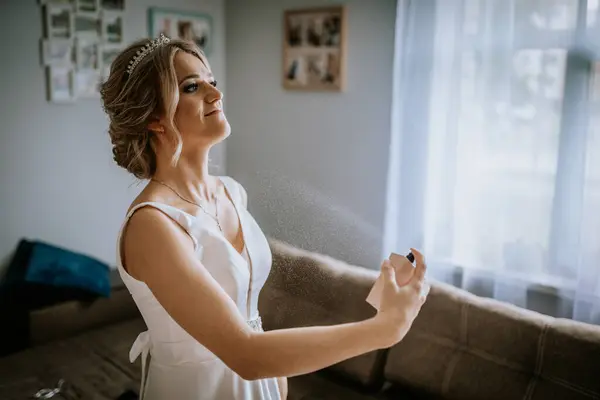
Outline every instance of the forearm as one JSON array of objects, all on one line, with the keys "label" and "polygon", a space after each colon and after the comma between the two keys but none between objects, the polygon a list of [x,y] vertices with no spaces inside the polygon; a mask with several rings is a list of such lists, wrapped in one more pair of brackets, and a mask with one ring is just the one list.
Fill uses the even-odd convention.
[{"label": "forearm", "polygon": [[385,336],[380,329],[381,325],[375,317],[364,321],[329,326],[307,327],[276,330],[254,334],[249,338],[248,349],[248,356],[253,358],[251,375],[253,379],[273,377],[290,377],[310,373],[358,355],[385,347]]},{"label": "forearm", "polygon": [[279,389],[281,400],[285,400],[287,399],[288,391],[288,385],[287,378],[285,377],[281,377],[277,378]]}]

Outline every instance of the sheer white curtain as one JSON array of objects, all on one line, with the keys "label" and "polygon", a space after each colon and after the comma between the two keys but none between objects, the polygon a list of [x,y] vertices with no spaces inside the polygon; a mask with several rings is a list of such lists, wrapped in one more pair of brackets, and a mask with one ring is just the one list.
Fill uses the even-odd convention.
[{"label": "sheer white curtain", "polygon": [[600,23],[597,0],[399,0],[396,42],[396,59],[385,254],[415,245],[426,252],[432,276],[476,293],[553,315],[600,324],[600,88],[596,58],[600,59]]}]

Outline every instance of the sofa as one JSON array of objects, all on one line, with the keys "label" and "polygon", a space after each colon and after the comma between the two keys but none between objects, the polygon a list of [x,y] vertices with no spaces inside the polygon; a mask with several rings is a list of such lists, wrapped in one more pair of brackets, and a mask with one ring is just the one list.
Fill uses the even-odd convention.
[{"label": "sofa", "polygon": [[[349,359],[314,373],[289,378],[289,400],[365,399],[548,400],[600,399],[600,327],[546,316],[489,299],[481,298],[445,284],[433,282],[429,298],[407,336],[395,346]],[[64,382],[59,399],[109,400],[138,391],[141,371],[140,360],[131,365],[128,358],[129,348],[137,335],[145,326],[127,290],[121,286],[113,289],[111,297],[90,303],[68,302],[30,313],[32,347],[0,359],[0,400],[27,399],[40,389],[55,387],[61,378]],[[351,265],[324,255],[296,248],[278,240],[270,239],[274,266],[258,301],[265,330],[316,325],[326,325],[360,320],[373,316],[375,312],[365,299],[377,276],[377,271]]]}]

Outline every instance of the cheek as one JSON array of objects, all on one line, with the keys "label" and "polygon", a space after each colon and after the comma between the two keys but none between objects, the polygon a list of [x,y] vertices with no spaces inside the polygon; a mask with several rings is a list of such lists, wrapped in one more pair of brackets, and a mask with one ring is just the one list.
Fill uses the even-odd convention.
[{"label": "cheek", "polygon": [[183,97],[182,95],[178,104],[175,118],[179,126],[185,126],[191,123],[196,124],[198,123],[198,119],[201,118],[202,112],[202,107],[201,102],[194,98],[190,96]]}]

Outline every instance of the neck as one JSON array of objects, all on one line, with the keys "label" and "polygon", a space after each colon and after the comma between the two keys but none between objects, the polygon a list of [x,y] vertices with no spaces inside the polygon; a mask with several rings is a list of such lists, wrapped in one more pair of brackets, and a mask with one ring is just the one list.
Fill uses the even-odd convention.
[{"label": "neck", "polygon": [[216,194],[216,186],[208,171],[208,151],[197,154],[194,158],[182,154],[178,161],[176,166],[172,165],[170,157],[162,157],[157,159],[157,169],[152,179],[167,184],[181,195],[191,200],[196,200],[211,201]]}]

